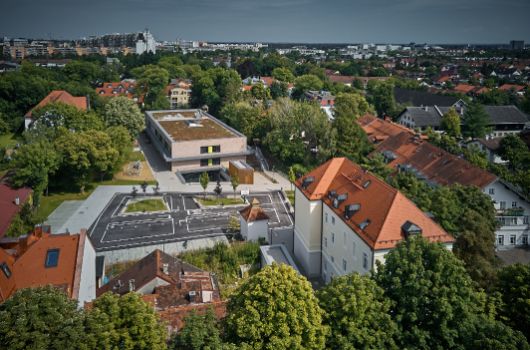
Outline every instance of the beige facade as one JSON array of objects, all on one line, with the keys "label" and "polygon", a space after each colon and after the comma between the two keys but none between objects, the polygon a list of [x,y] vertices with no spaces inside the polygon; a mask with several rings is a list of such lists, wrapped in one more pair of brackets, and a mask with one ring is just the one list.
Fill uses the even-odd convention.
[{"label": "beige facade", "polygon": [[169,97],[171,108],[175,109],[179,107],[183,107],[188,106],[190,102],[191,92],[191,88],[189,84],[180,84],[171,88],[169,92]]},{"label": "beige facade", "polygon": [[172,171],[189,171],[228,168],[230,161],[246,161],[246,155],[251,153],[247,150],[247,140],[245,136],[204,111],[196,109],[186,109],[184,110],[152,111],[146,112],[146,129],[156,147]]}]

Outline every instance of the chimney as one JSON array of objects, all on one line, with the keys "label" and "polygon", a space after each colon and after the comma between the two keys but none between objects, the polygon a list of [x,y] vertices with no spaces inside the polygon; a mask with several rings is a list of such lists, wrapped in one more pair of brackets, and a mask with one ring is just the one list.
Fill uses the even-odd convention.
[{"label": "chimney", "polygon": [[20,200],[19,196],[16,196],[14,201],[15,205],[19,206],[20,204]]},{"label": "chimney", "polygon": [[164,274],[169,275],[169,265],[168,263],[164,263],[162,266],[162,270]]}]

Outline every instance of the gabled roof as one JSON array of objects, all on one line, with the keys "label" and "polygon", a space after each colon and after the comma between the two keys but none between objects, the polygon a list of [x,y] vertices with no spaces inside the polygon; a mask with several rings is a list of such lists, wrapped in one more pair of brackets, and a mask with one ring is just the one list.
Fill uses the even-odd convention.
[{"label": "gabled roof", "polygon": [[66,104],[77,107],[79,109],[84,110],[88,110],[88,101],[87,97],[75,97],[70,94],[66,91],[62,90],[55,90],[51,92],[25,115],[25,117],[31,117],[34,110],[41,108],[51,103],[58,103],[58,102]]},{"label": "gabled roof", "polygon": [[491,124],[497,125],[498,124],[523,124],[528,122],[529,120],[528,116],[520,110],[514,105],[508,105],[504,106],[484,106],[485,111],[489,115],[491,120]]},{"label": "gabled roof", "polygon": [[467,94],[471,92],[476,89],[476,87],[472,85],[466,84],[458,84],[454,89],[455,92],[458,92],[463,94]]},{"label": "gabled roof", "polygon": [[269,217],[265,212],[259,205],[259,201],[258,203],[253,202],[253,203],[241,210],[239,212],[243,219],[247,222],[253,222],[258,221],[267,220],[270,218]]},{"label": "gabled roof", "polygon": [[465,160],[427,142],[415,136],[411,136],[410,133],[404,132],[388,138],[376,146],[376,150],[372,154],[376,153],[381,153],[390,151],[395,157],[387,163],[389,167],[403,171],[408,171],[412,172],[419,177],[434,184],[445,185],[459,184],[469,186],[475,186],[483,188],[497,179],[496,176],[480,168],[473,165]]},{"label": "gabled roof", "polygon": [[512,90],[518,92],[523,91],[525,88],[525,86],[514,84],[503,84],[503,85],[499,87],[499,90],[507,91],[511,91]]},{"label": "gabled roof", "polygon": [[[19,213],[21,209],[23,204],[29,199],[32,192],[31,188],[24,187],[17,189],[12,188],[8,184],[4,183],[0,183],[0,238],[4,236],[12,221],[15,216]],[[19,200],[19,205],[16,204],[16,198],[20,199]]]},{"label": "gabled roof", "polygon": [[430,106],[434,105],[449,106],[455,105],[454,104],[459,101],[458,97],[431,93],[423,91],[407,89],[396,87],[394,89],[394,94],[396,102],[402,104],[410,103],[414,106]]},{"label": "gabled roof", "polygon": [[[15,239],[0,239],[0,264],[6,261],[12,274],[9,278],[0,270],[0,301],[4,301],[18,289],[48,285],[52,285],[65,291],[69,297],[77,299],[79,292],[81,270],[83,263],[83,246],[89,243],[85,231],[78,234],[52,234],[45,232],[41,228],[37,228],[32,234]],[[47,256],[49,250],[58,250],[57,266],[51,267],[45,267]]]},{"label": "gabled roof", "polygon": [[402,132],[407,132],[414,136],[414,131],[400,124],[394,123],[390,121],[385,120],[369,114],[367,114],[357,119],[357,122],[361,127],[367,135],[369,140],[373,143],[378,143],[385,140],[389,137],[399,134]]},{"label": "gabled roof", "polygon": [[[184,273],[203,273],[205,272],[192,265],[186,263],[172,256],[165,253],[158,249],[145,257],[111,280],[106,284],[97,290],[97,296],[109,291],[119,294],[127,294],[130,290],[129,285],[129,281],[134,280],[134,284],[135,290],[140,289],[152,281],[158,278],[164,281],[168,284],[176,284],[180,282]],[[167,264],[167,275],[164,271],[164,264]]]},{"label": "gabled roof", "polygon": [[[399,191],[374,175],[366,171],[346,158],[333,158],[312,171],[305,176],[297,180],[296,186],[309,200],[321,200],[327,205],[362,239],[375,250],[393,248],[400,241],[405,238],[401,227],[407,222],[411,222],[418,226],[422,229],[422,235],[430,241],[445,242],[454,242],[453,237],[446,232]],[[357,204],[361,207],[347,219],[345,212],[346,206]],[[334,197],[329,196],[329,191],[335,191],[337,196],[347,194],[347,199],[334,205]],[[303,180],[311,177],[315,180],[307,186],[303,187]]]}]

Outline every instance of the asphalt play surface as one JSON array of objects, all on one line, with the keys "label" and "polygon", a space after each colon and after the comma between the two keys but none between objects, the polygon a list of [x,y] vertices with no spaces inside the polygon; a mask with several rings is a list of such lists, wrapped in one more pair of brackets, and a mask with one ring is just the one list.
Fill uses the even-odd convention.
[{"label": "asphalt play surface", "polygon": [[[160,244],[216,236],[225,234],[229,219],[232,215],[238,215],[238,211],[248,205],[200,208],[193,199],[203,194],[175,193],[170,192],[157,195],[139,193],[134,197],[129,193],[116,193],[88,231],[97,252],[123,249],[156,244]],[[285,205],[280,192],[265,192],[263,193],[253,193],[248,196],[248,203],[256,198],[269,217],[269,227],[286,227],[294,225]],[[165,211],[146,213],[141,212],[125,213],[125,209],[129,201],[144,198],[162,198],[167,207]]]}]

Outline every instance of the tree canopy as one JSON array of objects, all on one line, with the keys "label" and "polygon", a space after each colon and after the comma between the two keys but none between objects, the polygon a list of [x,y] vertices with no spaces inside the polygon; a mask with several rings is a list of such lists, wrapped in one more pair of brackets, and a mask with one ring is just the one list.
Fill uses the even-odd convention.
[{"label": "tree canopy", "polygon": [[107,127],[116,126],[121,126],[126,128],[132,138],[136,138],[141,131],[145,128],[145,119],[137,104],[133,101],[123,96],[118,96],[110,99],[105,105],[102,116]]}]

